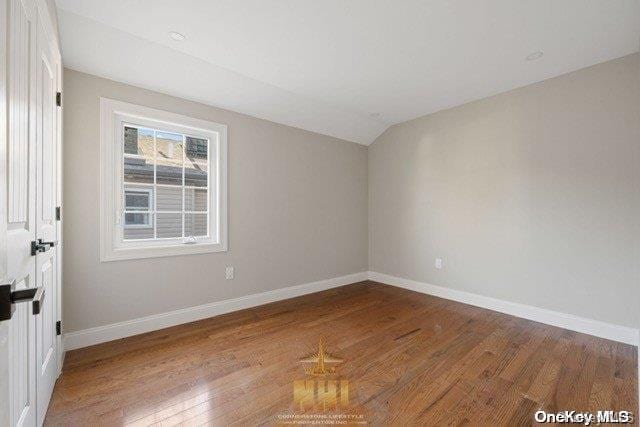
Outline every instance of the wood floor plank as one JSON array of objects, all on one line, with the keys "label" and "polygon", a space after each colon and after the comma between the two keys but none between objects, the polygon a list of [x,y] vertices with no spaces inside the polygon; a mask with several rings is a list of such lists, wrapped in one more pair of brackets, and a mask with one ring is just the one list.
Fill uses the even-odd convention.
[{"label": "wood floor plank", "polygon": [[[637,349],[629,346],[402,289],[367,281],[69,352],[62,373],[56,384],[44,425],[166,426],[181,425],[274,425],[282,415],[362,415],[370,425],[531,425],[534,410],[631,410],[637,414]],[[348,379],[350,407],[324,413],[316,408],[300,413],[293,402],[293,380],[308,378],[299,359],[316,353],[319,339],[324,338],[328,352],[344,360],[331,378]]]}]

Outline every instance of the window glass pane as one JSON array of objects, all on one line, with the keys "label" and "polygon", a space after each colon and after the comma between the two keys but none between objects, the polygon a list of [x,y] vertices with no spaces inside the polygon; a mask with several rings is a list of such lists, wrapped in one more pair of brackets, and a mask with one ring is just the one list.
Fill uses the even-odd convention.
[{"label": "window glass pane", "polygon": [[124,220],[125,224],[123,236],[125,240],[154,239],[154,231],[153,226],[151,223],[151,214],[143,213],[124,213]]},{"label": "window glass pane", "polygon": [[146,213],[134,212],[125,212],[125,225],[130,226],[150,226],[150,214]]},{"label": "window glass pane", "polygon": [[125,145],[124,168],[124,182],[153,183],[153,131],[149,129],[139,128],[138,129],[125,126]]},{"label": "window glass pane", "polygon": [[183,185],[182,179],[183,173],[182,169],[183,163],[183,135],[157,131],[156,136],[156,181],[159,184]]},{"label": "window glass pane", "polygon": [[157,238],[171,238],[182,237],[182,214],[168,213],[157,213],[156,218]]},{"label": "window glass pane", "polygon": [[186,136],[185,171],[185,185],[190,186],[203,187],[207,187],[208,165],[208,152],[209,140]]},{"label": "window glass pane", "polygon": [[208,157],[208,140],[189,136],[186,136],[186,140],[187,148],[186,154],[188,158],[196,160],[202,160],[206,161]]},{"label": "window glass pane", "polygon": [[150,191],[129,188],[125,187],[125,210],[149,210],[152,208],[151,203]]},{"label": "window glass pane", "polygon": [[124,131],[124,150],[125,154],[131,154],[138,155],[138,129],[136,128],[125,126]]},{"label": "window glass pane", "polygon": [[185,188],[185,211],[194,211],[203,212],[207,211],[208,192],[207,189],[193,188]]},{"label": "window glass pane", "polygon": [[203,214],[185,214],[185,237],[194,236],[194,237],[207,236],[207,213]]},{"label": "window glass pane", "polygon": [[157,186],[157,195],[156,206],[158,211],[175,211],[182,212],[182,187],[171,187]]},{"label": "window glass pane", "polygon": [[[211,193],[216,191],[216,165],[210,166],[211,157],[216,155],[215,144],[207,139],[142,127],[132,124],[124,126],[124,151],[123,160],[124,166],[123,201],[123,236],[125,240],[160,239],[179,239],[183,237],[207,237],[212,231],[215,235],[215,227],[211,230],[208,222],[210,209],[217,209],[208,205]],[[210,220],[216,225],[216,216]]]}]

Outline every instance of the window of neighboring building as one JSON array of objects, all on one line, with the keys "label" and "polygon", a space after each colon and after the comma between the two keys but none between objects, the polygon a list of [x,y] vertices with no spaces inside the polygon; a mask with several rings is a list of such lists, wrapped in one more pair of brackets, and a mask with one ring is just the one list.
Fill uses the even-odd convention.
[{"label": "window of neighboring building", "polygon": [[124,134],[125,141],[124,152],[127,154],[131,154],[135,155],[138,154],[138,128],[129,127],[125,129],[125,136]]},{"label": "window of neighboring building", "polygon": [[226,251],[226,126],[102,98],[102,172],[103,186],[107,190],[103,195],[103,204],[114,208],[102,210],[102,260],[124,259],[219,251]]},{"label": "window of neighboring building", "polygon": [[153,216],[152,211],[153,207],[152,200],[153,189],[137,188],[125,188],[124,192],[125,202],[124,225],[125,228],[149,228],[153,227],[152,220]]}]

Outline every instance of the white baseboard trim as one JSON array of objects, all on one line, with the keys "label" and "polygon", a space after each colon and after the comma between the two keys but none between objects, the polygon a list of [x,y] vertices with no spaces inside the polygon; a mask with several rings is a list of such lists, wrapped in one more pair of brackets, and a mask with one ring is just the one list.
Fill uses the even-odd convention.
[{"label": "white baseboard trim", "polygon": [[239,310],[345,285],[369,279],[378,282],[492,310],[554,326],[637,346],[640,342],[640,331],[636,329],[607,323],[541,308],[502,300],[376,272],[361,272],[340,277],[308,283],[182,309],[64,334],[63,341],[64,351],[76,349],[190,322]]},{"label": "white baseboard trim", "polygon": [[369,279],[378,282],[472,305],[558,327],[632,345],[638,346],[640,341],[640,331],[637,329],[603,322],[568,314],[523,304],[506,301],[471,293],[384,274],[376,272],[369,272]]},{"label": "white baseboard trim", "polygon": [[177,310],[83,330],[64,334],[64,349],[67,351],[144,333],[194,321],[273,302],[367,280],[368,272],[361,272],[348,275],[250,295]]}]

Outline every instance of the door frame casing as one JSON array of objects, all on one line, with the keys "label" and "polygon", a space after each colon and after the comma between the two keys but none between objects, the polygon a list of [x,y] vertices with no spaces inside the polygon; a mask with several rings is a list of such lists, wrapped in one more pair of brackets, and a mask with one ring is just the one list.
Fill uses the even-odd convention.
[{"label": "door frame casing", "polygon": [[[63,151],[62,142],[63,112],[62,103],[56,110],[56,205],[63,213]],[[56,222],[56,233],[58,241],[57,253],[56,278],[56,284],[57,288],[56,293],[57,297],[56,308],[56,320],[62,322],[62,291],[63,265],[62,263],[64,243],[63,236],[63,214]],[[58,375],[61,375],[65,353],[63,336],[61,332],[57,337],[57,347]],[[58,48],[57,68],[57,92],[62,93],[62,72],[63,74],[62,60]]]}]

